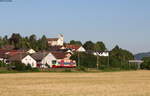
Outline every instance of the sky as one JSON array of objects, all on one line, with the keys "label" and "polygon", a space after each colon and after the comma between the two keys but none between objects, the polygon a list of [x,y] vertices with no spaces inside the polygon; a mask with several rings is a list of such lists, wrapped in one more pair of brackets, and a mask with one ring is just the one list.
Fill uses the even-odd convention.
[{"label": "sky", "polygon": [[150,22],[150,0],[11,0],[14,2],[0,2],[0,36],[9,35],[9,36],[13,33],[19,33],[23,36],[28,36],[32,34],[36,34],[39,38],[40,36],[45,35],[48,37],[56,37],[60,33],[64,35],[66,42],[73,40],[79,40],[83,42],[90,40],[94,42],[99,41],[103,41],[106,45],[106,47],[110,50],[117,45],[124,49],[126,49],[134,53],[145,52],[149,52],[150,50]]}]

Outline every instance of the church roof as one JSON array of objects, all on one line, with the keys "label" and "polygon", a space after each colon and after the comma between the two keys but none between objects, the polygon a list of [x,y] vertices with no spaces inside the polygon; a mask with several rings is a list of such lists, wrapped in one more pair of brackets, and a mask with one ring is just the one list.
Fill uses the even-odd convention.
[{"label": "church roof", "polygon": [[46,40],[51,41],[57,41],[59,39],[57,38],[49,38]]}]

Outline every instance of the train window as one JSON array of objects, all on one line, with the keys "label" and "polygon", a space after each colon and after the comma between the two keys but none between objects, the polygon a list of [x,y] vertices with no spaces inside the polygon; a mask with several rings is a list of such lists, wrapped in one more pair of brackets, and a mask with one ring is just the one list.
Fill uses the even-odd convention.
[{"label": "train window", "polygon": [[56,60],[54,60],[53,59],[52,64],[56,64]]}]

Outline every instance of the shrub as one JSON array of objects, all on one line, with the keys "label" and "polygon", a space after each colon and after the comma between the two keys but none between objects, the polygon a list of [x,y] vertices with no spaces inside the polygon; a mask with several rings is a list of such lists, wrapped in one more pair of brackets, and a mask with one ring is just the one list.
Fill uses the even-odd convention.
[{"label": "shrub", "polygon": [[85,67],[81,66],[77,68],[81,71],[82,71],[86,72],[87,70]]},{"label": "shrub", "polygon": [[12,62],[11,66],[13,67],[14,65],[14,69],[18,71],[25,71],[26,69],[26,68],[25,64],[24,64],[19,61],[15,61],[13,62]]},{"label": "shrub", "polygon": [[71,72],[71,69],[66,68],[63,72]]},{"label": "shrub", "polygon": [[32,71],[32,68],[30,64],[27,64],[27,66],[25,66],[25,69],[30,71],[31,69]]},{"label": "shrub", "polygon": [[39,72],[41,71],[37,68],[32,68],[32,71],[35,72]]},{"label": "shrub", "polygon": [[6,63],[5,63],[2,61],[0,61],[0,67],[6,67],[7,66]]}]

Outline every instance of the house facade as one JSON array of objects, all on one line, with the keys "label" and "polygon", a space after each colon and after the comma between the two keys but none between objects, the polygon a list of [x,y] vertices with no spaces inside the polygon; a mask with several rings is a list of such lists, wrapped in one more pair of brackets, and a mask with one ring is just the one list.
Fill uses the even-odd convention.
[{"label": "house facade", "polygon": [[29,65],[33,68],[36,68],[37,67],[37,63],[36,60],[35,60],[29,55],[25,56],[21,61],[22,63],[26,65],[31,64]]},{"label": "house facade", "polygon": [[43,58],[41,62],[44,66],[41,67],[47,67],[46,64],[48,64],[51,68],[53,64],[56,60],[57,60],[52,53],[49,53],[48,55]]},{"label": "house facade", "polygon": [[36,60],[29,55],[25,53],[18,53],[20,54],[16,54],[12,56],[8,59],[9,63],[16,61],[19,61],[24,64],[27,65],[29,64],[32,68],[36,68],[37,67],[37,63]]}]

